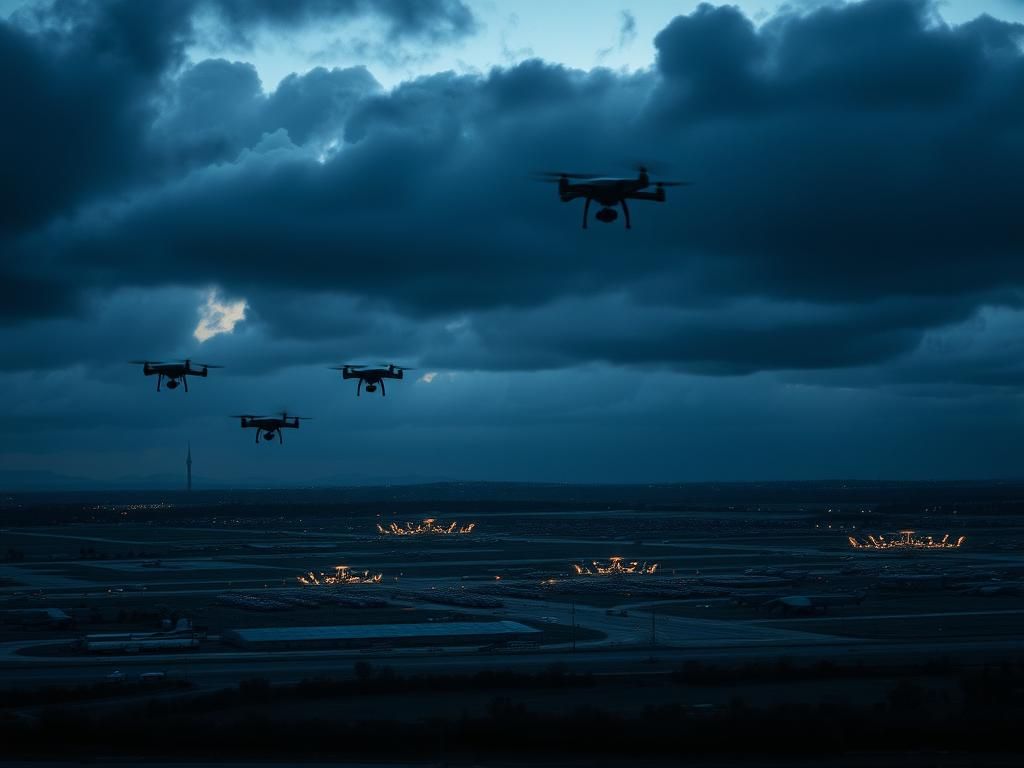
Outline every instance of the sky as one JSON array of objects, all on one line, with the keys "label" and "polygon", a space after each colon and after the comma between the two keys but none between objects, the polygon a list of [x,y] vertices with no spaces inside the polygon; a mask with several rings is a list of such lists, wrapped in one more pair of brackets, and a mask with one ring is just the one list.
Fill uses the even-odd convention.
[{"label": "sky", "polygon": [[[189,442],[199,485],[310,485],[422,480],[506,480],[572,482],[1019,478],[1024,416],[1024,217],[1020,216],[1024,142],[1024,3],[1019,0],[877,0],[720,5],[683,2],[500,3],[493,0],[52,0],[0,0],[0,137],[6,150],[0,213],[0,400],[8,406],[0,446],[0,489],[67,476],[96,483],[181,482]],[[582,201],[563,203],[532,172],[550,169],[630,175],[639,163],[693,186],[669,189],[666,203],[634,203],[632,231],[617,222],[580,228]],[[127,360],[187,358],[226,366],[182,391],[161,391]],[[382,397],[362,395],[328,366],[380,360],[416,367]],[[257,445],[229,414],[285,410],[313,418],[278,445]]]}]

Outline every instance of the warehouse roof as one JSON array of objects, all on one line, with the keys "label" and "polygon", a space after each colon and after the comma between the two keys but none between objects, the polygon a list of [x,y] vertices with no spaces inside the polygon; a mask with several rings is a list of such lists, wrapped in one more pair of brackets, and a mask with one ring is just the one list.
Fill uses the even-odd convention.
[{"label": "warehouse roof", "polygon": [[517,622],[504,620],[494,621],[386,624],[366,625],[341,625],[327,626],[250,628],[231,630],[231,634],[242,642],[282,642],[312,640],[359,640],[420,638],[425,639],[456,636],[488,636],[538,634],[542,631]]}]

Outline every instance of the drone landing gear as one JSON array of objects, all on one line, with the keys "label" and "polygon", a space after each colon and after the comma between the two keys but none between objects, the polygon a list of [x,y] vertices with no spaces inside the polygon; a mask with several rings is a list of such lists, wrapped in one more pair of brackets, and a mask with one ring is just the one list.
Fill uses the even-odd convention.
[{"label": "drone landing gear", "polygon": [[386,392],[383,380],[381,380],[379,385],[380,385],[382,397],[386,396]]},{"label": "drone landing gear", "polygon": [[181,379],[181,381],[184,386],[184,390],[187,394],[188,392],[187,375],[183,375]]},{"label": "drone landing gear", "polygon": [[587,230],[588,226],[588,214],[591,201],[590,197],[585,198],[585,203],[583,211],[583,217],[582,228]]},{"label": "drone landing gear", "polygon": [[161,384],[163,376],[163,374],[158,374],[158,379],[156,388],[158,392],[161,390]]},{"label": "drone landing gear", "polygon": [[620,200],[625,220],[625,229],[631,229],[630,212],[626,202],[625,198]]},{"label": "drone landing gear", "polygon": [[361,397],[361,390],[363,382],[361,376],[358,380],[357,389],[357,397]]}]

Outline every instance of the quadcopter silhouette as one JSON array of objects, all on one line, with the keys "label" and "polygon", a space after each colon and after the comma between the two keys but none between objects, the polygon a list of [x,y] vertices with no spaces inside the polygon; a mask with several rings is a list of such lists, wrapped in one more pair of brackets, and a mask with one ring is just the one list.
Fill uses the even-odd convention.
[{"label": "quadcopter silhouette", "polygon": [[242,429],[251,428],[256,429],[256,443],[258,444],[261,438],[265,441],[271,441],[276,437],[283,445],[283,429],[298,429],[301,420],[310,420],[310,417],[290,416],[285,411],[278,415],[272,416],[261,416],[246,414],[233,416],[230,418],[240,418]]},{"label": "quadcopter silhouette", "polygon": [[[637,177],[611,177],[594,174],[553,171],[545,171],[535,174],[539,180],[558,184],[559,199],[564,203],[581,197],[585,199],[583,213],[582,228],[587,230],[590,203],[596,200],[602,207],[594,217],[603,223],[611,223],[619,217],[614,205],[621,206],[624,216],[626,229],[631,229],[631,216],[626,200],[643,200],[661,202],[666,200],[665,187],[689,186],[691,182],[677,181],[651,181],[647,168],[639,165]],[[648,190],[653,185],[653,191]]]},{"label": "quadcopter silhouette", "polygon": [[367,392],[372,393],[376,391],[379,385],[382,397],[387,395],[384,384],[384,379],[395,379],[400,380],[404,378],[404,372],[415,369],[387,363],[379,363],[380,368],[372,368],[366,365],[354,364],[346,364],[331,367],[331,370],[341,371],[343,379],[358,379],[357,390],[357,397],[361,395],[361,391],[364,385]]},{"label": "quadcopter silhouette", "polygon": [[166,387],[173,390],[178,387],[179,383],[183,385],[185,392],[188,392],[187,376],[207,377],[209,370],[224,367],[217,365],[196,363],[197,368],[193,368],[192,360],[186,359],[173,363],[166,363],[155,361],[130,361],[130,364],[142,365],[144,376],[158,375],[156,391],[161,391],[161,385],[165,377],[167,378]]}]

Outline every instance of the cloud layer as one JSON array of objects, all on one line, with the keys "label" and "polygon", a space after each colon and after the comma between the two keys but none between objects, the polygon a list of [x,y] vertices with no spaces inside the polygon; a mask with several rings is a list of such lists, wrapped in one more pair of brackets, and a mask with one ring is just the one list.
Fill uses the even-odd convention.
[{"label": "cloud layer", "polygon": [[[768,375],[817,387],[921,388],[947,395],[1019,382],[1013,335],[1020,326],[1024,239],[1019,189],[1024,160],[1024,27],[987,17],[951,27],[927,0],[874,0],[778,13],[757,25],[734,7],[705,5],[674,20],[655,37],[656,59],[642,72],[577,71],[540,59],[470,77],[441,72],[384,91],[367,68],[317,69],[288,77],[268,94],[250,63],[218,59],[190,62],[184,52],[201,18],[242,39],[258,30],[375,18],[395,45],[437,45],[472,33],[477,21],[463,2],[320,0],[292,3],[203,0],[146,3],[54,1],[0,23],[1,140],[10,151],[0,189],[7,203],[0,211],[0,368],[13,372],[93,370],[113,359],[187,352],[201,305],[211,287],[248,310],[233,332],[210,338],[210,353],[249,376],[369,354],[424,364],[424,370],[528,371],[613,366],[633,375],[659,369],[704,376]],[[635,203],[632,232],[618,223],[579,229],[582,202],[563,204],[528,172],[553,167],[626,174],[639,161],[696,183],[670,191],[666,205]],[[621,45],[634,26],[624,13]]]}]

